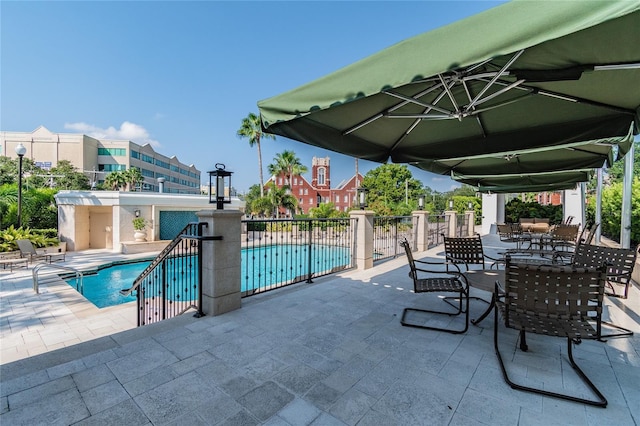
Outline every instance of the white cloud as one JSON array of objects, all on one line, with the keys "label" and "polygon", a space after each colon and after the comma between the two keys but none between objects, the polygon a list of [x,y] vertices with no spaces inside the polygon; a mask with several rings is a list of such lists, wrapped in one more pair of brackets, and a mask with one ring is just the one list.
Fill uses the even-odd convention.
[{"label": "white cloud", "polygon": [[126,121],[121,124],[119,130],[112,126],[106,128],[106,129],[82,122],[74,123],[65,123],[64,127],[67,129],[83,133],[91,137],[109,139],[121,139],[133,141],[141,145],[149,144],[156,148],[160,147],[160,143],[158,141],[151,138],[148,132],[144,127],[137,124]]}]

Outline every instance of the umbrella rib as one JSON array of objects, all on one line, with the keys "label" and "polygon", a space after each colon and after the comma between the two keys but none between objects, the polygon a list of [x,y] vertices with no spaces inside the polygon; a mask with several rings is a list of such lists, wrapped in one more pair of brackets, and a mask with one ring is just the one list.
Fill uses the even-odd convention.
[{"label": "umbrella rib", "polygon": [[[485,130],[484,125],[480,116],[476,115],[475,117],[481,132],[483,138],[487,138],[487,134]],[[472,99],[472,97],[468,87],[465,79],[464,78],[461,80],[461,84],[464,89],[468,99],[470,103]],[[475,107],[471,107],[474,109],[475,111]]]},{"label": "umbrella rib", "polygon": [[[421,101],[413,97],[408,96],[388,90],[384,92],[384,93],[397,98],[405,100],[405,101],[429,108],[450,116],[454,116],[454,113],[445,109],[436,106],[436,105]],[[447,91],[448,89],[447,85],[442,82],[442,83]]]},{"label": "umbrella rib", "polygon": [[[415,128],[422,120],[421,118],[417,118],[409,127],[403,134],[392,146],[389,150],[387,155],[391,157],[391,154],[399,145]],[[435,105],[444,97],[446,92],[444,90],[434,99],[433,104]],[[433,108],[429,107],[422,112],[426,115]],[[453,81],[449,84],[453,85],[454,83]]]},{"label": "umbrella rib", "polygon": [[466,108],[466,112],[467,111],[480,101],[480,100],[484,94],[506,71],[519,57],[524,51],[524,49],[515,53],[513,56],[500,70],[490,81],[471,102]]},{"label": "umbrella rib", "polygon": [[[408,100],[403,101],[389,108],[385,112],[381,112],[359,123],[343,132],[343,136],[352,133],[357,130],[371,123],[376,120],[385,116],[390,112],[394,111],[412,102]],[[415,95],[415,97],[421,97],[439,88],[440,84],[439,83]],[[385,91],[381,93],[389,93]]]}]

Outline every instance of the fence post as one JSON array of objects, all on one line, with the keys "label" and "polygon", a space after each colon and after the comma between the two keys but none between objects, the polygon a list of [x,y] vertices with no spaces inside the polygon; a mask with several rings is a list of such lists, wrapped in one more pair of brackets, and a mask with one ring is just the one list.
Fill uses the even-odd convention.
[{"label": "fence post", "polygon": [[419,252],[428,250],[429,246],[428,236],[429,238],[428,220],[429,212],[420,210],[422,211],[413,211],[412,215],[417,218],[416,237],[417,250]]},{"label": "fence post", "polygon": [[356,253],[356,264],[358,269],[368,269],[373,267],[373,248],[374,244],[373,239],[374,234],[373,229],[374,216],[375,212],[363,210],[354,210],[350,212],[350,217],[356,219],[355,245]]},{"label": "fence post", "polygon": [[448,237],[456,237],[457,235],[457,211],[448,210],[443,213],[449,218],[448,222],[449,228],[447,234]]},{"label": "fence post", "polygon": [[[241,223],[242,213],[237,210],[203,210],[196,213],[200,221],[208,224],[203,233],[205,238],[202,243],[202,310],[205,315],[215,316],[241,308]],[[223,240],[206,240],[206,237],[221,236]]]},{"label": "fence post", "polygon": [[475,233],[475,213],[473,210],[469,210],[465,212],[465,213],[467,217],[468,227],[468,236],[473,236]]}]

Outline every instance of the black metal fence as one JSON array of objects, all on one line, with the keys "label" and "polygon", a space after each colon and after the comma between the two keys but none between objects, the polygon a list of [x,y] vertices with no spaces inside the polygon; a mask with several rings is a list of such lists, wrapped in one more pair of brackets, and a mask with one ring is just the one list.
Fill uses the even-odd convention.
[{"label": "black metal fence", "polygon": [[381,260],[395,257],[400,254],[404,253],[398,243],[405,238],[409,241],[412,250],[416,250],[416,241],[417,217],[411,216],[382,216],[378,217],[374,217],[373,232],[373,262]]},{"label": "black metal fence", "polygon": [[357,218],[339,218],[341,219],[255,220],[242,220],[241,276],[241,290],[244,297],[303,281],[312,282],[312,278],[329,274],[355,266],[355,225]]},{"label": "black metal fence", "polygon": [[456,237],[465,237],[470,235],[469,230],[470,223],[469,222],[469,215],[465,214],[456,214]]},{"label": "black metal fence", "polygon": [[198,314],[202,314],[201,308],[202,290],[200,279],[202,275],[202,262],[200,258],[202,239],[202,230],[206,223],[189,223],[178,235],[149,265],[134,282],[131,288],[121,292],[124,296],[136,291],[138,314],[138,326],[149,324],[180,315],[193,308]]},{"label": "black metal fence", "polygon": [[430,248],[438,245],[444,243],[442,235],[443,234],[447,235],[449,227],[449,216],[442,214],[444,215],[430,215],[427,217],[428,237],[428,245]]}]

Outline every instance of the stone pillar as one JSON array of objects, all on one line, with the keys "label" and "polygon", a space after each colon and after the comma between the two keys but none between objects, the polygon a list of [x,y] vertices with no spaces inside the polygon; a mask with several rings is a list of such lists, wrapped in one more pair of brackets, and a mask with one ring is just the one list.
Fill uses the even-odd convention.
[{"label": "stone pillar", "polygon": [[464,212],[467,217],[469,226],[468,227],[468,236],[473,236],[475,233],[475,213],[473,210],[469,210]]},{"label": "stone pillar", "polygon": [[449,227],[447,236],[450,237],[454,237],[456,236],[457,220],[457,211],[448,210],[444,212],[445,216],[449,218]]},{"label": "stone pillar", "polygon": [[375,212],[363,210],[354,210],[350,212],[350,218],[357,218],[355,237],[356,255],[356,265],[358,269],[368,269],[373,267],[373,225]]},{"label": "stone pillar", "polygon": [[416,240],[417,246],[417,250],[419,252],[428,250],[429,246],[428,224],[428,220],[429,212],[420,210],[421,211],[413,211],[412,215],[417,218]]},{"label": "stone pillar", "polygon": [[202,310],[207,315],[215,316],[241,308],[241,224],[242,212],[235,210],[204,210],[196,213],[200,222],[205,222],[209,225],[203,229],[204,236],[221,236],[223,240],[203,240],[203,250],[202,281],[203,291]]}]

